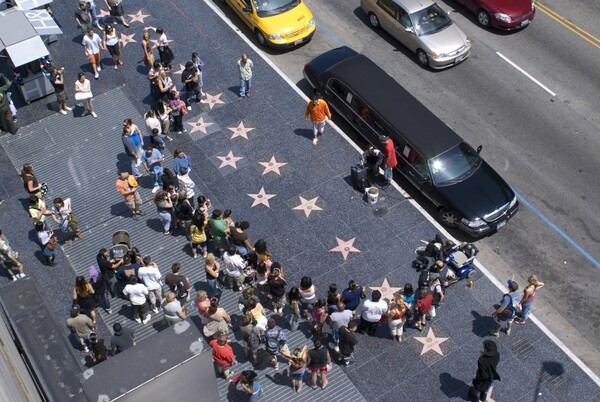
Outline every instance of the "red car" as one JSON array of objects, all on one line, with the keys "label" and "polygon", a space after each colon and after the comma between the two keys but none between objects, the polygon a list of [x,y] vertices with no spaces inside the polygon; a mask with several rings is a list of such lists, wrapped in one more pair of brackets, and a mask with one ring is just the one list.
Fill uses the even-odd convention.
[{"label": "red car", "polygon": [[475,14],[480,25],[485,28],[492,26],[499,29],[508,30],[520,29],[526,27],[533,19],[535,15],[535,8],[534,1],[530,0],[457,0]]}]

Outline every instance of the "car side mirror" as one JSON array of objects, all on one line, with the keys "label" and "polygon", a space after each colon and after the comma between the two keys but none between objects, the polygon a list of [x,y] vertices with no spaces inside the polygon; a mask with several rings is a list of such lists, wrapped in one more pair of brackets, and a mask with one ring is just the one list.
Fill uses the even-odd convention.
[{"label": "car side mirror", "polygon": [[479,145],[476,150],[476,151],[478,155],[481,151],[483,147],[481,146],[483,145]]},{"label": "car side mirror", "polygon": [[251,11],[252,11],[250,7],[244,7],[242,11],[246,13],[251,13]]}]

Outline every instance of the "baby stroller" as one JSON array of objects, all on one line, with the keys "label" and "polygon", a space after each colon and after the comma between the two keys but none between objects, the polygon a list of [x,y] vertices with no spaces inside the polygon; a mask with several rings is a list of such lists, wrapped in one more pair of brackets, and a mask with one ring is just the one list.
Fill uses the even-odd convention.
[{"label": "baby stroller", "polygon": [[131,239],[128,231],[124,230],[119,230],[113,233],[112,240],[113,245],[110,251],[111,258],[117,259],[118,260],[122,259],[125,255],[129,254],[132,248],[131,243]]}]

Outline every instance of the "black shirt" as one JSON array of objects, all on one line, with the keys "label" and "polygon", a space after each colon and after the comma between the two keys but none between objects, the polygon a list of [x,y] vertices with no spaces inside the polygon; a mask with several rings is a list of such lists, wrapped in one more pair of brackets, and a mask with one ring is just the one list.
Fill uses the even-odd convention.
[{"label": "black shirt", "polygon": [[87,6],[83,9],[79,8],[75,11],[75,15],[80,24],[85,25],[91,23],[91,21],[89,17],[89,11]]},{"label": "black shirt", "polygon": [[322,347],[319,349],[313,349],[309,351],[310,363],[310,367],[315,368],[324,368],[327,364],[327,348]]},{"label": "black shirt", "polygon": [[185,69],[183,70],[182,75],[182,81],[186,86],[186,88],[192,88],[199,84],[198,83],[193,81],[189,82],[186,82],[195,76],[197,72],[196,68],[192,68],[191,70]]},{"label": "black shirt", "polygon": [[101,272],[103,274],[108,278],[111,279],[115,276],[115,271],[116,270],[112,269],[112,264],[109,260],[104,258],[100,256],[97,257],[97,262]]},{"label": "black shirt", "polygon": [[358,342],[356,336],[353,332],[348,331],[346,326],[339,327],[339,348],[341,353],[345,355],[349,355],[354,352],[354,347]]},{"label": "black shirt", "polygon": [[111,339],[111,349],[116,350],[116,353],[122,352],[122,351],[134,346],[134,332],[132,329],[125,327],[122,328],[123,333],[120,335],[113,335]]},{"label": "black shirt", "polygon": [[269,286],[270,292],[275,298],[281,298],[285,295],[285,291],[286,281],[280,278],[268,282]]},{"label": "black shirt", "polygon": [[135,263],[137,264],[123,265],[122,265],[117,269],[116,274],[117,280],[122,281],[128,281],[129,277],[133,275],[137,276],[138,271],[141,266],[142,265]]},{"label": "black shirt", "polygon": [[63,84],[57,84],[56,81],[62,76],[58,75],[51,74],[49,78],[54,88],[56,93],[60,93],[64,91],[65,89],[64,81]]}]

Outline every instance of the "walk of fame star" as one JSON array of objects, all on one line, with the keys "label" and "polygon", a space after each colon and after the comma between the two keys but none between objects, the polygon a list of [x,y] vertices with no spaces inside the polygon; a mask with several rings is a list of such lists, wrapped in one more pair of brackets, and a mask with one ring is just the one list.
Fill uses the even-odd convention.
[{"label": "walk of fame star", "polygon": [[306,217],[309,217],[310,213],[314,211],[322,211],[322,208],[316,205],[316,201],[318,200],[318,196],[310,200],[308,200],[300,196],[300,200],[301,204],[293,208],[295,210],[302,210],[305,214]]},{"label": "walk of fame star", "polygon": [[358,253],[361,251],[359,250],[353,246],[354,242],[356,239],[356,237],[346,241],[340,239],[340,238],[336,237],[336,242],[337,240],[338,245],[330,250],[332,252],[340,252],[345,260],[347,260],[347,258],[350,252],[353,252]]},{"label": "walk of fame star", "polygon": [[128,22],[131,23],[136,21],[139,22],[144,23],[144,19],[150,16],[150,15],[144,15],[140,9],[136,14],[128,14],[128,16],[132,19]]},{"label": "walk of fame star", "polygon": [[254,130],[254,128],[245,127],[242,121],[237,127],[228,127],[228,129],[234,133],[231,139],[233,139],[237,137],[242,137],[246,139],[248,139],[248,132],[252,130]]},{"label": "walk of fame star", "polygon": [[377,290],[381,292],[382,296],[382,298],[384,298],[390,301],[393,301],[395,296],[393,295],[398,291],[403,289],[400,287],[391,287],[388,282],[387,278],[384,278],[384,280],[381,287],[377,287],[370,286],[368,287],[372,290]]},{"label": "walk of fame star", "polygon": [[281,167],[288,164],[281,162],[277,162],[274,155],[273,155],[269,162],[259,162],[259,164],[266,168],[264,170],[262,174],[263,175],[264,175],[270,172],[276,173],[277,175],[281,175],[280,168]]},{"label": "walk of fame star", "polygon": [[422,355],[431,350],[435,351],[437,353],[443,357],[443,353],[440,347],[441,344],[450,338],[436,337],[431,327],[430,326],[426,337],[413,337],[424,345],[420,355]]},{"label": "walk of fame star", "polygon": [[197,131],[201,131],[202,133],[207,134],[206,128],[211,125],[214,123],[212,123],[204,122],[204,121],[203,117],[201,117],[195,122],[187,122],[188,125],[192,126],[190,133],[193,133]]},{"label": "walk of fame star", "polygon": [[267,194],[265,191],[264,187],[261,187],[260,191],[256,194],[246,194],[249,196],[254,199],[253,203],[250,207],[254,207],[260,204],[262,204],[269,208],[270,208],[269,199],[270,199],[276,196],[276,194]]},{"label": "walk of fame star", "polygon": [[173,74],[180,75],[181,75],[184,70],[185,70],[185,66],[183,64],[179,64],[179,69],[177,71],[173,71]]},{"label": "walk of fame star", "polygon": [[221,164],[218,168],[222,168],[226,166],[230,166],[236,169],[237,169],[237,164],[236,166],[237,161],[238,161],[244,158],[242,157],[238,157],[234,156],[232,151],[228,151],[230,152],[225,156],[217,156],[218,159],[221,160]]},{"label": "walk of fame star", "polygon": [[138,42],[133,38],[135,35],[135,33],[130,35],[128,35],[121,33],[120,37],[119,42],[122,47],[124,47],[129,43],[134,42]]},{"label": "walk of fame star", "polygon": [[206,98],[205,99],[201,101],[201,103],[208,104],[210,110],[217,104],[224,104],[225,102],[219,98],[222,96],[222,92],[216,95],[211,95],[205,92],[206,96]]}]

